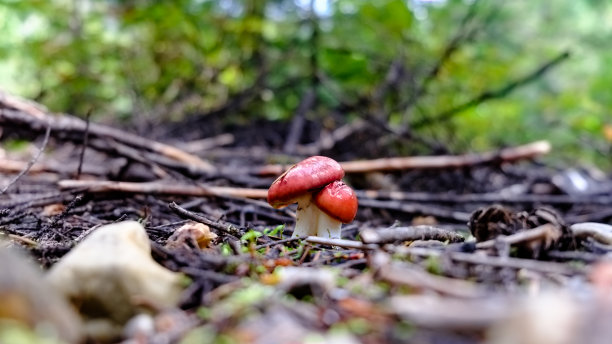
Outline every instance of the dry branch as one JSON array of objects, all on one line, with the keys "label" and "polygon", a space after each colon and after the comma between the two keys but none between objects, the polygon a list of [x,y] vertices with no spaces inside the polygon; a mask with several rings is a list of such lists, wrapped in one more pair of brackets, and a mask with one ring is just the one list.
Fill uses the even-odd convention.
[{"label": "dry branch", "polygon": [[381,230],[367,229],[363,230],[360,234],[362,241],[369,244],[380,244],[401,241],[428,240],[434,240],[454,242],[460,242],[464,240],[462,236],[455,232],[431,226],[422,225],[420,226],[396,227],[380,229]]},{"label": "dry branch", "polygon": [[356,249],[361,249],[365,250],[378,248],[377,245],[371,245],[365,244],[359,241],[342,239],[326,238],[315,236],[309,236],[304,240],[310,243],[324,245],[336,246],[340,247]]},{"label": "dry branch", "polygon": [[35,131],[42,131],[48,126],[55,135],[78,134],[78,138],[82,138],[85,132],[94,137],[110,139],[128,146],[145,151],[151,151],[173,160],[186,164],[192,170],[204,173],[214,172],[215,168],[209,163],[196,156],[172,146],[152,140],[118,129],[95,123],[91,123],[88,129],[86,121],[72,115],[53,115],[39,106],[15,96],[0,91],[0,123],[4,125],[9,124],[29,127]]},{"label": "dry branch", "polygon": [[590,237],[599,242],[608,245],[612,245],[612,225],[602,223],[586,222],[581,223],[577,223],[570,226],[570,229],[576,238],[586,238]]},{"label": "dry branch", "polygon": [[[183,196],[202,197],[207,196],[248,198],[263,199],[267,198],[267,189],[228,187],[195,185],[181,184],[166,182],[128,182],[106,181],[76,180],[60,180],[58,184],[61,189],[74,189],[94,193],[117,192],[149,194]],[[417,204],[401,204],[396,201],[381,201],[365,199],[360,199],[360,206],[372,208],[387,209],[409,213],[417,213],[426,214],[442,218],[446,218],[461,222],[467,222],[470,217],[469,213],[458,212],[448,209]]]},{"label": "dry branch", "polygon": [[267,198],[267,190],[263,189],[242,188],[180,184],[165,182],[141,182],[143,183],[131,182],[101,181],[77,180],[62,180],[57,183],[61,189],[73,189],[86,190],[93,193],[110,192],[143,193],[141,194],[157,194],[183,196],[216,196],[233,197],[256,198]]},{"label": "dry branch", "polygon": [[[524,159],[531,159],[549,153],[551,149],[550,143],[546,141],[538,141],[523,145],[506,148],[497,151],[478,154],[427,156],[385,158],[380,159],[342,162],[340,163],[346,173],[362,173],[378,171],[389,171],[413,169],[437,169],[454,168],[472,166],[499,161],[504,162],[511,162]],[[282,165],[267,165],[254,170],[257,175],[279,175],[290,166]]]},{"label": "dry branch", "polygon": [[[515,245],[520,243],[538,241],[543,241],[549,239],[551,236],[551,232],[555,231],[555,227],[551,224],[546,224],[536,228],[523,230],[511,235],[507,236],[499,236],[494,239],[487,240],[476,244],[476,249],[486,249],[493,248],[500,242],[504,244],[511,245]],[[557,231],[561,231],[557,229]]]}]

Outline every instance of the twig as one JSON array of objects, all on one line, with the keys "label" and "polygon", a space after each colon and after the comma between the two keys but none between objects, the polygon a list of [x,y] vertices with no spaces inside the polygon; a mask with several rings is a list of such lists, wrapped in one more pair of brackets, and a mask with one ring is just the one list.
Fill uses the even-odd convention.
[{"label": "twig", "polygon": [[519,243],[531,241],[548,238],[551,236],[551,231],[554,231],[554,225],[550,224],[547,224],[531,229],[520,231],[514,234],[506,236],[499,236],[494,239],[483,241],[475,244],[477,249],[485,249],[494,248],[498,242],[502,242],[508,245],[515,245]]},{"label": "twig", "polygon": [[113,192],[112,191],[132,193],[157,194],[187,196],[210,196],[233,197],[256,198],[262,199],[267,197],[267,190],[263,189],[242,188],[194,185],[179,184],[166,182],[142,182],[144,183],[132,182],[98,181],[79,180],[60,180],[57,185],[62,189],[73,189],[86,190],[93,193]]},{"label": "twig", "polygon": [[570,226],[570,230],[571,230],[575,237],[579,238],[590,237],[601,243],[608,245],[612,245],[612,225],[602,223],[588,222],[581,223],[577,223]]},{"label": "twig", "polygon": [[361,242],[352,240],[338,239],[326,238],[314,236],[309,236],[304,240],[310,243],[342,247],[346,248],[361,249],[366,250],[375,249],[379,246],[373,245],[365,244]]},{"label": "twig", "polygon": [[45,107],[38,103],[1,91],[0,92],[0,102],[6,106],[29,114],[41,120],[45,120],[47,110]]},{"label": "twig", "polygon": [[386,228],[377,230],[371,229],[366,229],[361,232],[360,236],[363,242],[369,244],[380,244],[401,241],[428,240],[448,241],[452,243],[464,241],[462,236],[455,232],[431,226],[422,225],[420,226],[398,227]]},{"label": "twig", "polygon": [[22,177],[29,172],[32,167],[40,157],[48,143],[51,131],[51,127],[49,124],[46,129],[44,138],[40,148],[33,158],[29,162],[25,168],[16,176],[1,190],[0,189],[0,194],[3,194]]},{"label": "twig", "polygon": [[452,108],[442,112],[438,115],[424,118],[416,121],[411,124],[411,128],[417,129],[431,125],[435,123],[440,123],[449,120],[459,113],[460,113],[467,109],[490,100],[504,97],[516,89],[536,80],[558,64],[570,57],[569,52],[565,51],[539,67],[530,73],[518,79],[512,81],[499,89],[489,90],[483,92],[469,100]]},{"label": "twig", "polygon": [[169,208],[182,217],[190,219],[207,225],[233,237],[238,238],[242,235],[241,230],[235,226],[231,224],[218,221],[213,221],[201,215],[187,210],[181,207],[174,202],[169,203]]},{"label": "twig", "polygon": [[[369,160],[340,162],[340,164],[346,173],[364,173],[378,171],[391,171],[411,169],[441,169],[454,168],[478,165],[497,161],[510,162],[525,159],[531,159],[549,153],[551,149],[550,143],[546,141],[538,141],[519,146],[504,148],[498,151],[487,152],[479,154],[449,155],[433,156],[398,157]],[[254,170],[255,174],[262,175],[279,175],[289,166],[283,165],[266,165]]]},{"label": "twig", "polygon": [[77,171],[75,178],[76,179],[80,179],[85,153],[86,147],[87,149],[89,134],[89,129],[91,112],[91,108],[90,108],[86,115],[86,125],[84,133],[83,142],[81,150],[79,157],[79,161]]},{"label": "twig", "polygon": [[[32,129],[38,130],[47,124],[57,135],[67,136],[77,134],[81,137],[87,125],[84,120],[70,115],[61,115],[51,116],[47,111],[37,107],[32,107],[29,102],[18,97],[10,95],[0,91],[0,122],[28,126]],[[184,163],[196,172],[211,173],[216,170],[212,165],[196,156],[169,145],[152,140],[118,129],[92,122],[89,127],[89,135],[104,138],[111,138],[126,145],[147,151],[151,151],[162,155],[170,159]]]}]

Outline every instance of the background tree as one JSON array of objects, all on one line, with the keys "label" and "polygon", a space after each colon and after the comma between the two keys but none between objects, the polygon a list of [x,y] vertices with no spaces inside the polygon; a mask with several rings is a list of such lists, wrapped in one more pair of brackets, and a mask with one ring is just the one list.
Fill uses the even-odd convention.
[{"label": "background tree", "polygon": [[[551,157],[560,162],[594,162],[609,169],[610,141],[603,133],[611,126],[609,81],[612,77],[612,51],[605,48],[612,30],[608,17],[612,14],[612,5],[604,1],[559,1],[552,4],[523,0],[508,2],[479,1],[361,0],[242,0],[220,1],[182,0],[169,2],[72,0],[28,1],[0,0],[0,28],[4,34],[0,41],[0,83],[10,91],[39,100],[53,110],[83,115],[90,110],[96,120],[122,119],[141,132],[149,132],[159,122],[176,124],[164,127],[186,132],[187,138],[218,133],[227,126],[265,120],[286,123],[275,147],[293,153],[297,144],[330,133],[346,124],[354,124],[355,135],[364,130],[381,138],[375,142],[363,142],[369,155],[394,155],[487,148],[549,138],[560,153]],[[306,127],[316,134],[303,136]]]}]

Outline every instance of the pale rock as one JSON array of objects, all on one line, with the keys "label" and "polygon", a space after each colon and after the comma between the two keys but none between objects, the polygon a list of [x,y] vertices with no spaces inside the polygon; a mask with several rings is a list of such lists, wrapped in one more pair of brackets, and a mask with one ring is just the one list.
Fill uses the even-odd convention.
[{"label": "pale rock", "polygon": [[57,292],[50,288],[39,268],[35,266],[27,256],[16,249],[5,247],[0,242],[0,321],[1,325],[13,324],[15,329],[19,326],[24,326],[33,331],[33,334],[47,338],[53,338],[70,343],[79,342],[81,337],[81,323],[79,317],[67,301]]},{"label": "pale rock", "polygon": [[541,294],[536,297],[527,298],[510,310],[509,318],[499,322],[489,330],[487,344],[538,344],[542,343],[553,344],[569,344],[582,342],[580,338],[581,327],[584,325],[583,320],[587,314],[584,307],[568,294],[560,292],[551,292]]},{"label": "pale rock", "polygon": [[[47,276],[48,281],[74,304],[87,322],[85,327],[94,338],[106,335],[110,337],[117,334],[112,329],[119,331],[128,320],[137,314],[151,310],[142,306],[146,304],[154,305],[158,308],[169,308],[177,305],[181,292],[181,276],[162,267],[152,259],[150,245],[145,229],[136,221],[126,221],[100,227],[94,231],[51,268]],[[101,331],[92,329],[106,329]]]}]

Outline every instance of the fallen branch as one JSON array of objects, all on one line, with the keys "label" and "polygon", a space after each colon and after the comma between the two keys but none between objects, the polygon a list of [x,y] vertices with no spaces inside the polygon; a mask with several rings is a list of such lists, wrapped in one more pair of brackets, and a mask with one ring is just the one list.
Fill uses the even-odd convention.
[{"label": "fallen branch", "polygon": [[[263,199],[267,198],[267,190],[263,189],[228,187],[179,184],[166,182],[128,182],[106,181],[74,180],[60,180],[57,185],[62,189],[74,189],[94,193],[117,192],[151,194],[202,197],[207,196]],[[374,208],[394,210],[409,213],[419,213],[426,214],[442,218],[452,219],[461,222],[465,222],[469,220],[471,214],[454,211],[442,208],[412,204],[400,203],[396,201],[382,201],[363,199],[360,202],[360,206]]]},{"label": "fallen branch", "polygon": [[[340,164],[346,173],[362,173],[378,171],[389,171],[413,169],[442,169],[472,166],[499,161],[502,162],[511,162],[524,159],[531,159],[549,153],[551,149],[550,143],[546,141],[538,141],[519,146],[506,148],[497,151],[478,154],[427,156],[385,158],[380,159],[356,161],[340,162]],[[268,165],[255,169],[255,174],[260,175],[279,175],[286,170],[289,166],[285,165]]]},{"label": "fallen branch", "polygon": [[374,249],[378,247],[377,245],[371,245],[365,244],[359,241],[350,240],[342,239],[326,238],[314,236],[309,236],[304,240],[310,243],[317,244],[335,246],[347,248],[360,249],[366,250],[367,249]]},{"label": "fallen branch", "polygon": [[420,226],[395,227],[376,230],[372,229],[365,229],[360,234],[361,239],[364,243],[371,244],[379,244],[403,241],[426,240],[430,240],[447,241],[453,243],[465,240],[462,236],[455,232],[431,226],[422,225]]},{"label": "fallen branch", "polygon": [[82,140],[83,134],[87,131],[91,137],[109,138],[129,146],[145,151],[151,151],[170,159],[184,163],[192,170],[203,173],[211,173],[216,170],[212,165],[196,156],[172,146],[152,140],[118,129],[95,123],[90,123],[88,130],[86,121],[72,115],[52,115],[39,105],[9,94],[0,91],[0,124],[10,124],[28,127],[33,130],[42,131],[48,126],[57,135],[65,135],[69,134],[76,135],[75,139]]},{"label": "fallen branch", "polygon": [[612,225],[602,223],[586,222],[581,223],[577,223],[570,226],[570,229],[576,238],[586,238],[590,237],[599,242],[603,244],[610,245],[612,244]]},{"label": "fallen branch", "polygon": [[488,249],[493,248],[500,242],[504,244],[512,246],[521,243],[539,241],[545,241],[550,240],[552,234],[550,233],[560,232],[560,229],[555,229],[554,225],[550,224],[546,224],[536,228],[523,230],[511,235],[505,236],[499,236],[494,239],[492,239],[476,243],[476,249]]},{"label": "fallen branch", "polygon": [[263,189],[242,188],[178,184],[170,184],[167,182],[144,182],[140,183],[136,182],[98,181],[81,180],[60,180],[57,185],[62,189],[74,189],[85,190],[92,193],[115,192],[171,195],[182,196],[211,196],[234,197],[252,198],[261,199],[267,197],[267,190]]}]

